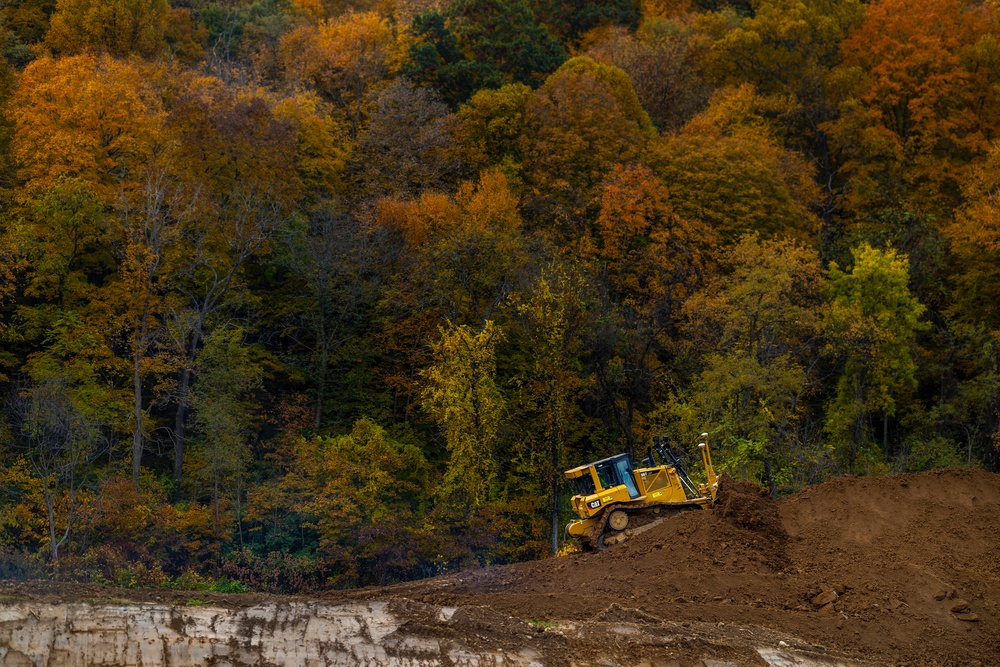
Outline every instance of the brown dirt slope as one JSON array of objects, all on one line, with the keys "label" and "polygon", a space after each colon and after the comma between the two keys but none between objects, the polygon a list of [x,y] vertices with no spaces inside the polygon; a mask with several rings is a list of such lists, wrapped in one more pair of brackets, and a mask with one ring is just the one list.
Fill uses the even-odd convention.
[{"label": "brown dirt slope", "polygon": [[754,626],[796,635],[808,643],[862,659],[892,664],[931,665],[1000,665],[1000,475],[974,470],[939,470],[925,473],[881,478],[842,477],[775,502],[763,498],[752,485],[725,483],[714,510],[677,515],[639,537],[602,552],[472,571],[377,591],[380,596],[388,594],[440,604],[482,605],[525,620],[597,620],[621,608],[632,609],[636,622],[677,621]]}]

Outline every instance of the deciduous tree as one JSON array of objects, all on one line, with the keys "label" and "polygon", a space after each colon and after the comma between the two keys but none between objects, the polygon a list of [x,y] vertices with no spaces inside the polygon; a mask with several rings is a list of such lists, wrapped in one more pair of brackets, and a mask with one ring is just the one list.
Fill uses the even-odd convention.
[{"label": "deciduous tree", "polygon": [[391,23],[373,12],[359,13],[349,12],[339,17],[323,21],[317,27],[303,26],[282,36],[281,49],[284,66],[293,79],[311,84],[319,94],[342,110],[348,120],[352,138],[357,138],[365,116],[365,106],[370,100],[372,92],[380,87],[395,66],[397,39]]},{"label": "deciduous tree", "polygon": [[91,416],[86,414],[78,407],[65,378],[54,376],[24,388],[8,405],[19,438],[23,443],[23,454],[33,473],[40,480],[47,519],[48,533],[48,549],[52,562],[58,561],[60,549],[69,539],[78,516],[79,495],[84,482],[85,467],[99,455],[101,448],[99,425]]},{"label": "deciduous tree", "polygon": [[206,331],[213,325],[211,318],[224,306],[240,283],[241,272],[250,259],[269,250],[273,237],[287,221],[299,187],[295,167],[295,136],[290,125],[276,119],[264,100],[258,98],[240,99],[210,80],[204,89],[194,89],[176,101],[169,123],[179,143],[176,160],[184,168],[179,178],[197,188],[198,200],[183,233],[184,243],[173,246],[171,260],[177,267],[174,283],[178,298],[168,317],[170,335],[180,369],[176,392],[177,409],[173,437],[175,446],[174,475],[179,481],[183,471],[186,413],[194,362]]},{"label": "deciduous tree", "polygon": [[618,67],[629,76],[642,106],[648,113],[654,125],[662,132],[677,131],[707,104],[712,87],[701,72],[695,59],[696,49],[688,32],[678,25],[647,22],[638,31],[630,32],[622,26],[609,31],[606,38],[593,45],[585,54],[596,61]]},{"label": "deciduous tree", "polygon": [[843,119],[830,126],[831,135],[847,160],[845,167],[851,179],[848,203],[861,213],[868,207],[906,201],[914,211],[940,214],[955,204],[955,196],[963,168],[972,158],[984,154],[1000,120],[995,89],[1000,73],[993,65],[997,30],[993,13],[983,6],[956,0],[921,0],[917,2],[883,0],[869,7],[867,18],[843,41],[844,78],[860,75],[853,93],[846,96]]},{"label": "deciduous tree", "polygon": [[163,113],[156,95],[138,67],[103,56],[85,54],[61,59],[41,58],[30,64],[21,75],[18,88],[11,101],[9,114],[15,128],[13,151],[21,166],[20,175],[26,183],[21,193],[29,195],[49,188],[61,177],[77,178],[89,184],[106,205],[117,190],[117,178],[136,169],[160,139],[159,128]]},{"label": "deciduous tree", "polygon": [[447,107],[431,89],[413,87],[402,81],[396,81],[382,90],[376,99],[366,135],[359,142],[357,159],[354,165],[361,188],[361,194],[373,197],[388,195],[408,196],[417,195],[426,190],[451,190],[462,173],[463,165],[455,149],[453,133],[454,117],[449,115]]},{"label": "deciduous tree", "polygon": [[524,127],[526,110],[529,101],[534,94],[530,88],[522,84],[510,84],[496,90],[480,90],[457,113],[458,122],[455,133],[464,160],[476,171],[500,166],[510,178],[518,178],[523,158],[520,153],[518,141]]},{"label": "deciduous tree", "polygon": [[434,363],[423,373],[426,384],[422,404],[443,432],[449,455],[448,464],[439,494],[449,503],[464,510],[466,514],[479,508],[493,497],[497,480],[496,450],[498,446],[505,402],[496,380],[495,348],[502,333],[490,320],[480,329],[450,324],[440,329],[441,338],[434,346]]},{"label": "deciduous tree", "polygon": [[552,554],[558,553],[561,533],[563,466],[567,461],[570,446],[581,437],[581,425],[584,421],[575,401],[587,384],[580,361],[583,345],[584,325],[589,316],[585,302],[587,289],[576,267],[565,267],[553,264],[543,269],[525,294],[520,296],[517,311],[528,337],[532,362],[522,381],[523,406],[537,411],[539,433],[524,434],[533,447],[529,455],[529,474],[536,478],[526,485],[547,493],[550,512]]},{"label": "deciduous tree", "polygon": [[764,236],[791,235],[804,241],[811,238],[819,228],[819,221],[811,209],[819,194],[812,165],[799,154],[784,148],[766,117],[759,112],[782,105],[782,100],[766,100],[756,95],[751,87],[717,92],[707,110],[693,119],[680,133],[652,145],[649,159],[669,189],[674,208],[683,218],[700,220],[710,225],[723,242],[732,242],[744,234],[756,232]]},{"label": "deciduous tree", "polygon": [[156,56],[163,52],[166,46],[164,36],[167,20],[170,15],[170,6],[167,0],[58,0],[46,38],[47,45],[58,53],[75,54],[86,52],[105,53],[119,57],[135,53],[144,57]]},{"label": "deciduous tree", "polygon": [[193,464],[192,481],[202,489],[208,487],[213,506],[215,534],[220,535],[220,497],[226,491],[236,503],[238,513],[245,482],[245,472],[249,454],[247,440],[254,421],[256,404],[252,399],[253,392],[261,387],[262,369],[244,342],[244,330],[234,327],[216,329],[206,336],[204,347],[200,350],[195,362],[196,379],[192,389],[192,401],[198,438]]},{"label": "deciduous tree", "polygon": [[[882,413],[886,418],[894,414],[900,399],[914,389],[916,365],[914,350],[915,334],[927,326],[920,320],[926,308],[912,296],[908,287],[909,261],[891,249],[881,251],[865,244],[852,251],[854,265],[849,273],[831,262],[826,290],[829,301],[824,317],[824,328],[833,346],[832,351],[842,359],[842,372],[836,386],[835,395],[828,407],[826,429],[837,446],[843,449],[843,457],[851,474],[855,472],[857,457],[871,441],[869,417],[874,413]],[[876,452],[867,452],[867,463],[881,463]]]},{"label": "deciduous tree", "polygon": [[[721,270],[699,291],[684,303],[686,337],[698,350],[704,367],[693,381],[689,395],[698,415],[687,418],[712,426],[714,438],[722,443],[720,454],[727,467],[757,475],[775,495],[778,484],[787,483],[797,455],[796,445],[802,441],[797,425],[803,413],[803,399],[813,387],[820,327],[819,312],[822,276],[818,253],[788,240],[763,241],[749,234],[725,252],[720,261]],[[692,404],[679,411],[690,412]]]},{"label": "deciduous tree", "polygon": [[549,77],[527,106],[525,129],[521,141],[521,151],[525,158],[526,181],[529,188],[527,207],[537,225],[551,228],[561,243],[578,236],[584,222],[593,214],[599,185],[614,165],[636,159],[655,132],[632,87],[627,75],[616,67],[598,64],[588,58],[579,57],[568,61],[555,73]]},{"label": "deciduous tree", "polygon": [[363,418],[355,423],[348,435],[304,441],[296,447],[296,469],[287,479],[290,484],[294,479],[304,492],[297,500],[307,518],[307,527],[317,532],[319,550],[334,568],[334,580],[340,585],[381,584],[411,576],[417,570],[419,542],[418,515],[428,502],[429,466],[418,447],[398,441],[371,419]]}]

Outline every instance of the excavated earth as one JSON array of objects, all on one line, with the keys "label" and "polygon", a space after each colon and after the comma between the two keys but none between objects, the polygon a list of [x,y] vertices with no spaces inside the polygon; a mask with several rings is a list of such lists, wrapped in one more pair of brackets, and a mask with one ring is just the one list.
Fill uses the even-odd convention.
[{"label": "excavated earth", "polygon": [[379,589],[322,593],[312,597],[234,596],[156,591],[134,591],[43,583],[0,584],[0,665],[357,665],[659,665],[716,667],[742,665],[1000,665],[1000,475],[974,470],[942,470],[883,478],[839,478],[773,502],[748,483],[723,482],[715,509],[675,515],[639,536],[605,551],[476,570]]}]

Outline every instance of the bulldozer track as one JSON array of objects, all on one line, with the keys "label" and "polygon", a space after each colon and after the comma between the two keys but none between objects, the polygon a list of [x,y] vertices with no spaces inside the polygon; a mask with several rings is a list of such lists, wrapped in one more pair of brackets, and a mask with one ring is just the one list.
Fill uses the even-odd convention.
[{"label": "bulldozer track", "polygon": [[[590,549],[600,551],[610,546],[621,543],[658,525],[671,516],[690,510],[701,509],[702,505],[694,502],[686,503],[652,503],[636,502],[634,503],[619,503],[609,507],[602,515],[600,523],[592,530],[586,542]],[[621,531],[610,530],[608,524],[610,516],[614,511],[625,511],[629,517],[628,527]],[[649,519],[636,525],[634,521],[641,518]]]}]

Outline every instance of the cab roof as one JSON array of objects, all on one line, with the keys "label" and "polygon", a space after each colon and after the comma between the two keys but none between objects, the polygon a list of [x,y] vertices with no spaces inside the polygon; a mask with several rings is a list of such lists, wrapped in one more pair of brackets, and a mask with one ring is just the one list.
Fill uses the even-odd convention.
[{"label": "cab roof", "polygon": [[623,458],[628,458],[628,453],[622,453],[613,456],[579,466],[565,472],[564,475],[568,478],[573,478],[582,476],[584,473],[592,467],[598,467],[604,464]]}]

